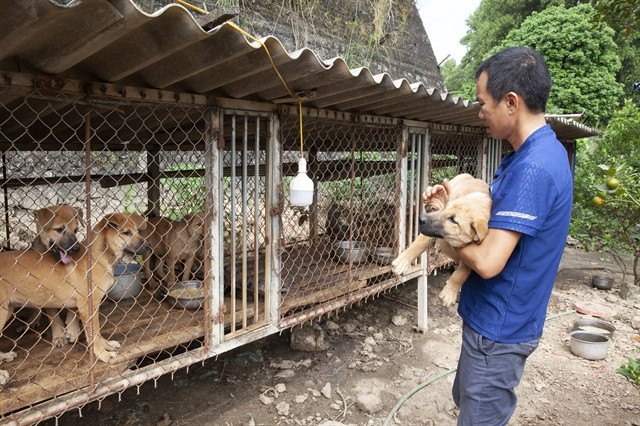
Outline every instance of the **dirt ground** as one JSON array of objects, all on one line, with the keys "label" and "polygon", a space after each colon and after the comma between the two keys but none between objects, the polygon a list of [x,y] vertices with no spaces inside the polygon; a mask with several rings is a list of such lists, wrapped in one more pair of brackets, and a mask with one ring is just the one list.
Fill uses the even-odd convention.
[{"label": "dirt ground", "polygon": [[[313,334],[317,343],[323,339],[327,348],[313,352],[296,351],[290,347],[290,333],[272,336],[221,355],[218,359],[190,367],[146,384],[82,408],[82,419],[75,408],[56,420],[58,425],[325,425],[383,425],[388,417],[390,425],[456,425],[457,410],[450,395],[461,340],[461,321],[454,308],[441,307],[437,295],[449,274],[445,271],[428,279],[429,329],[423,333],[415,331],[417,286],[410,283],[314,323]],[[540,346],[529,359],[522,382],[517,389],[520,403],[509,425],[640,425],[640,390],[615,371],[631,357],[639,359],[640,319],[640,293],[634,288],[627,299],[619,298],[621,270],[612,262],[574,248],[566,248],[548,310],[548,319]],[[568,333],[576,319],[589,317],[575,311],[576,305],[586,301],[601,303],[612,316],[604,318],[615,326],[616,330],[604,361],[589,361],[571,354]],[[615,278],[613,290],[598,290],[590,286],[593,274],[604,274]],[[54,426],[55,418],[44,423]]]}]

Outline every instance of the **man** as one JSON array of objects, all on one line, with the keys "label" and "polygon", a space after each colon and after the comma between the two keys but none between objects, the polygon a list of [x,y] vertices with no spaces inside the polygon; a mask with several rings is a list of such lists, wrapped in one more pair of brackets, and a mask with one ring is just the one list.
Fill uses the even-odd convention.
[{"label": "man", "polygon": [[[479,115],[494,138],[508,140],[514,150],[501,161],[491,185],[492,208],[488,236],[479,244],[473,244],[457,249],[461,259],[474,270],[461,289],[458,311],[463,320],[463,339],[460,357],[452,391],[454,400],[460,409],[458,425],[505,425],[516,409],[517,397],[514,389],[520,382],[527,357],[536,349],[543,331],[547,307],[568,232],[572,205],[572,178],[567,153],[546,121],[544,115],[551,86],[549,71],[541,55],[530,48],[516,47],[503,50],[486,60],[476,72],[476,97],[481,106]],[[445,189],[438,185],[427,190],[425,197],[446,197]]]}]

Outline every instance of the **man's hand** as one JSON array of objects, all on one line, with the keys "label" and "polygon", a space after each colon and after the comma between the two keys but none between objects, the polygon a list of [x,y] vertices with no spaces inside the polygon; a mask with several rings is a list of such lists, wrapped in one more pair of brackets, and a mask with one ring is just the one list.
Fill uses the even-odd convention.
[{"label": "man's hand", "polygon": [[[427,210],[430,211],[440,210],[443,209],[448,201],[448,194],[446,189],[444,185],[439,185],[428,186],[422,195],[422,200],[427,206]],[[445,185],[447,182],[447,178],[444,181]]]}]

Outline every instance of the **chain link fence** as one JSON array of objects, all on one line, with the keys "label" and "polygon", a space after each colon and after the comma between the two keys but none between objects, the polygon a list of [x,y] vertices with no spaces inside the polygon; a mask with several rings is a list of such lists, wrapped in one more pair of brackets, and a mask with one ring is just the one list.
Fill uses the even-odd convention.
[{"label": "chain link fence", "polygon": [[[28,77],[20,84],[0,84],[0,144],[2,168],[0,179],[0,297],[0,360],[0,419],[25,423],[36,422],[211,357],[219,353],[379,294],[424,273],[419,261],[408,276],[393,275],[390,263],[415,237],[422,206],[420,195],[427,185],[462,172],[481,175],[484,151],[481,135],[423,126],[410,127],[398,120],[309,110],[303,113],[304,138],[301,151],[299,110],[290,107],[245,109],[213,107],[205,97],[100,85],[86,90],[77,82],[43,85]],[[315,184],[314,203],[307,208],[289,205],[289,186],[302,153]],[[431,249],[426,273],[450,262]]]},{"label": "chain link fence", "polygon": [[[88,99],[59,92],[34,90],[18,94],[13,86],[0,88],[0,136],[2,152],[1,201],[3,217],[0,236],[1,256],[2,335],[0,350],[4,355],[1,375],[0,411],[4,416],[43,401],[103,382],[203,345],[205,331],[204,310],[198,309],[204,300],[205,221],[209,220],[205,209],[204,158],[205,124],[208,107],[175,103],[154,103]],[[177,292],[184,278],[197,285],[195,299]]]},{"label": "chain link fence", "polygon": [[[315,179],[316,185],[313,205],[309,207],[286,207],[282,215],[282,254],[280,275],[282,296],[280,308],[281,318],[294,317],[286,323],[309,319],[319,314],[362,298],[362,291],[378,282],[388,281],[387,287],[396,281],[388,266],[398,250],[398,197],[397,148],[402,138],[402,127],[397,124],[358,124],[338,119],[304,117],[304,143],[310,175]],[[283,142],[282,162],[293,170],[301,154],[296,143],[299,139],[297,123],[299,118],[294,115],[284,115],[282,121]],[[287,173],[282,187],[288,188],[293,173]]]}]

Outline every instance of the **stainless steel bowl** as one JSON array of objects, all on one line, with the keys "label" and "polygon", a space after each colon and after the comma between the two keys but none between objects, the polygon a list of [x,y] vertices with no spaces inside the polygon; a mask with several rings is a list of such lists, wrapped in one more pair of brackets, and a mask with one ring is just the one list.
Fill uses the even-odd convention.
[{"label": "stainless steel bowl", "polygon": [[585,331],[572,331],[570,334],[570,349],[573,354],[588,360],[600,360],[605,358],[606,356],[610,339],[606,336],[602,334]]},{"label": "stainless steel bowl", "polygon": [[391,264],[394,258],[393,248],[389,247],[378,247],[375,248],[372,256],[375,262],[381,265],[387,265]]},{"label": "stainless steel bowl", "polygon": [[610,339],[612,339],[615,331],[615,327],[611,324],[609,322],[593,318],[582,318],[574,321],[573,326],[573,331],[584,331],[602,334],[606,336]]},{"label": "stainless steel bowl", "polygon": [[204,289],[201,281],[193,280],[189,281],[178,282],[167,291],[166,296],[166,301],[176,308],[189,309],[198,309],[202,307],[204,303]]},{"label": "stainless steel bowl", "polygon": [[357,241],[341,241],[334,244],[334,250],[336,258],[343,263],[349,263],[358,264],[367,262],[369,257],[369,251],[364,243]]}]

